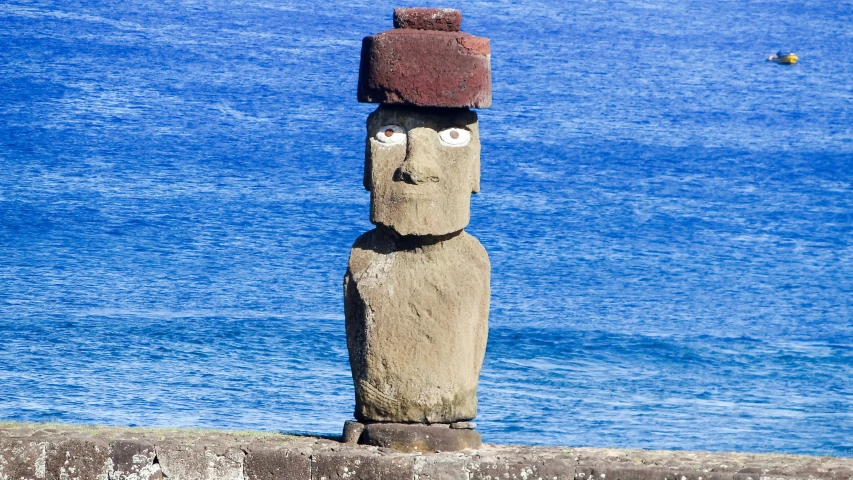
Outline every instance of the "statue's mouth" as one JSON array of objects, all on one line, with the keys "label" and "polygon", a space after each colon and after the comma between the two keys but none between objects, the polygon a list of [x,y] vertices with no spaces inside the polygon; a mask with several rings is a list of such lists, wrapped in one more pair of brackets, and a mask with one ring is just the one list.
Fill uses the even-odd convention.
[{"label": "statue's mouth", "polygon": [[424,191],[416,191],[376,193],[374,197],[377,200],[387,201],[396,203],[406,201],[435,201],[437,202],[446,201],[448,197],[455,197],[462,192],[455,192],[439,191],[433,188],[426,186],[419,186],[412,188]]}]

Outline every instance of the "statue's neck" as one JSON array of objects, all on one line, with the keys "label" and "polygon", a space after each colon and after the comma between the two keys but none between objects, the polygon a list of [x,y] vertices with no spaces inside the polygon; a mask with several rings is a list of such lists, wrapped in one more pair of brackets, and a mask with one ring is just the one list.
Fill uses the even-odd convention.
[{"label": "statue's neck", "polygon": [[381,225],[376,225],[376,234],[383,240],[393,243],[397,250],[411,250],[437,244],[454,238],[464,232],[461,229],[457,231],[441,235],[401,235],[389,228]]}]

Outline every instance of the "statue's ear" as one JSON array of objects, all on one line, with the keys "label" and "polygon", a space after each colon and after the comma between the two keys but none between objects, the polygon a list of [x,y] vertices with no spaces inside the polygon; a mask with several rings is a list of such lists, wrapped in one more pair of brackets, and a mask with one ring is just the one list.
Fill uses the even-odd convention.
[{"label": "statue's ear", "polygon": [[363,184],[364,188],[368,191],[372,191],[372,158],[370,140],[369,135],[365,142],[365,160],[364,167]]},{"label": "statue's ear", "polygon": [[371,140],[370,142],[371,134],[371,129],[375,122],[375,118],[378,116],[381,105],[368,115],[366,122],[365,151],[365,157],[363,183],[364,188],[368,191],[372,191],[373,187],[372,174],[373,164],[372,166]]},{"label": "statue's ear", "polygon": [[474,158],[472,162],[471,183],[471,190],[473,194],[479,193],[480,189],[481,169],[481,148],[479,132],[478,118],[476,112],[471,111],[474,120],[469,124],[469,128],[475,136],[471,141],[476,141],[474,152]]},{"label": "statue's ear", "polygon": [[479,153],[473,162],[473,170],[471,174],[472,183],[471,190],[473,194],[479,193],[480,189],[480,158]]}]

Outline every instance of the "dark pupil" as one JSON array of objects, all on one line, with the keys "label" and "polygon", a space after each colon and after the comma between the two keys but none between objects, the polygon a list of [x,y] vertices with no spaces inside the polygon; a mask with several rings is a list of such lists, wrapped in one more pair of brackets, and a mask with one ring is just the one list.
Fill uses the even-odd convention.
[{"label": "dark pupil", "polygon": [[449,136],[453,139],[457,139],[459,138],[459,134],[458,131],[455,130],[451,130],[449,134]]},{"label": "dark pupil", "polygon": [[390,137],[393,136],[394,132],[393,129],[386,129],[385,132],[384,131],[386,137]]}]

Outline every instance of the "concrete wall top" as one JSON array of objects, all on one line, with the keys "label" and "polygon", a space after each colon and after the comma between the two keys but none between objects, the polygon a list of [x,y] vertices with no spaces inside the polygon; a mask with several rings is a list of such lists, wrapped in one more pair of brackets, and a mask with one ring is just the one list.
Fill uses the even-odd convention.
[{"label": "concrete wall top", "polygon": [[0,480],[112,480],[154,480],[163,478],[193,480],[375,480],[434,479],[457,480],[537,479],[580,480],[787,480],[802,479],[853,480],[853,458],[818,457],[794,455],[631,450],[586,448],[485,445],[482,449],[432,454],[405,454],[375,447],[345,445],[335,440],[258,432],[77,426],[49,424],[0,423]]}]

